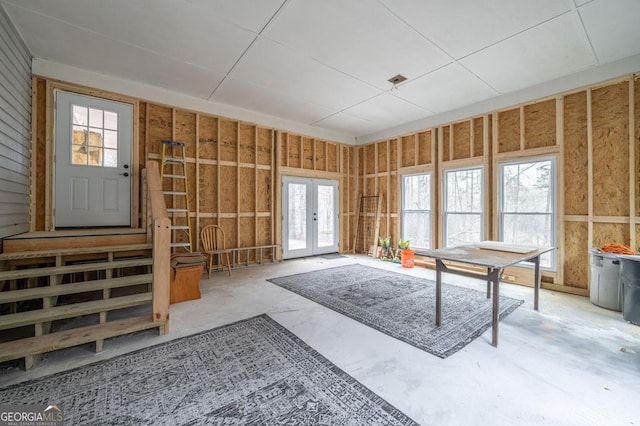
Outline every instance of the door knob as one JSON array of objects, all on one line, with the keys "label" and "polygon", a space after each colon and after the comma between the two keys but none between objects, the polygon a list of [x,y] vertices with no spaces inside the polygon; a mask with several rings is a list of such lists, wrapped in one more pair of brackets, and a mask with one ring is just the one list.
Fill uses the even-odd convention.
[{"label": "door knob", "polygon": [[130,174],[126,172],[124,173],[120,173],[120,175],[122,175],[126,177],[130,176],[128,175]]}]

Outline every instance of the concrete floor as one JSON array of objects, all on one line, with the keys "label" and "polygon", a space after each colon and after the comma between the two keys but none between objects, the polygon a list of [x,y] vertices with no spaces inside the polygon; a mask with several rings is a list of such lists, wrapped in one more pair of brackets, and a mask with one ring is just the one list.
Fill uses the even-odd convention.
[{"label": "concrete floor", "polygon": [[[490,330],[457,353],[443,360],[383,334],[342,315],[265,281],[268,278],[354,263],[359,263],[433,279],[436,272],[422,268],[405,269],[397,265],[361,256],[350,256],[338,259],[307,258],[251,268],[233,270],[231,278],[222,273],[214,273],[212,280],[201,280],[202,299],[171,305],[171,334],[158,336],[151,331],[113,339],[105,343],[105,351],[94,355],[88,346],[68,349],[48,354],[36,368],[28,372],[10,368],[0,369],[0,387],[86,364],[263,313],[267,313],[331,361],[420,424],[455,425],[640,425],[640,327],[624,322],[621,314],[596,307],[587,298],[541,290],[540,311],[533,311],[533,289],[507,284],[501,285],[501,295],[524,299],[525,303],[500,323],[499,348],[490,345]],[[445,281],[484,290],[484,282],[445,274]]]}]

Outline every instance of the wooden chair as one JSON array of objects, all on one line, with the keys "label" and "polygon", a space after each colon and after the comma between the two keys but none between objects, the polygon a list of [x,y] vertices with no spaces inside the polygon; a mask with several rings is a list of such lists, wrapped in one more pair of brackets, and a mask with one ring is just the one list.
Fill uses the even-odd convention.
[{"label": "wooden chair", "polygon": [[[225,237],[223,229],[216,225],[207,225],[201,231],[202,251],[208,256],[208,277],[210,278],[213,267],[224,269],[225,263],[230,277],[231,274],[230,265],[230,259],[229,255],[231,250],[225,248]],[[215,265],[213,263],[214,256],[218,256],[220,263]]]}]

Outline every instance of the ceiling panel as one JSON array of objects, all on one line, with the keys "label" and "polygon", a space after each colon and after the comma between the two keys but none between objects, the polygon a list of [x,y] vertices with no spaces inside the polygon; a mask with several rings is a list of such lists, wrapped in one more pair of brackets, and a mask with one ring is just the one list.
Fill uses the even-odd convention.
[{"label": "ceiling panel", "polygon": [[580,7],[579,12],[584,24],[587,29],[587,33],[600,63],[604,63],[623,58],[635,53],[640,53],[640,0],[597,0]]},{"label": "ceiling panel", "polygon": [[268,88],[286,97],[299,99],[303,101],[328,108],[336,112],[378,94],[378,90],[354,78],[326,66],[312,58],[305,56],[265,38],[260,38],[254,44],[243,59],[238,64],[231,74],[234,78],[262,87]]},{"label": "ceiling panel", "polygon": [[[211,16],[226,20],[255,33],[259,33],[281,6],[286,3],[286,0],[184,0],[180,0],[190,4],[195,5],[204,15]],[[170,0],[175,6],[176,0]]]},{"label": "ceiling panel", "polygon": [[352,116],[345,113],[337,113],[315,123],[316,126],[328,129],[336,132],[349,133],[363,135],[382,130],[386,127],[376,122]]},{"label": "ceiling panel", "polygon": [[570,10],[568,1],[548,0],[454,0],[380,0],[409,24],[450,54],[453,58],[458,59],[512,36],[531,27]]},{"label": "ceiling panel", "polygon": [[[43,20],[46,16],[58,22],[60,26],[64,24],[91,33],[99,34],[107,38],[141,48],[157,54],[187,63],[207,68],[220,73],[226,73],[255,38],[255,34],[227,21],[219,19],[201,6],[183,2],[178,9],[176,1],[168,0],[118,0],[100,1],[72,0],[58,1],[10,0],[16,7],[10,7],[11,13],[38,13]],[[33,49],[38,49],[39,40],[31,38]]]},{"label": "ceiling panel", "polygon": [[390,85],[387,80],[398,73],[412,79],[452,61],[449,57],[430,42],[405,24],[375,0],[362,0],[345,2],[341,0],[325,0],[323,1],[299,1],[289,3],[264,33],[265,36],[281,44],[294,49],[381,89],[388,89]]},{"label": "ceiling panel", "polygon": [[227,77],[210,100],[222,103],[231,104],[243,108],[279,117],[285,117],[289,120],[296,121],[306,124],[310,124],[332,114],[332,110],[308,103],[302,101],[295,97],[283,97],[281,93],[278,93],[268,88],[259,86],[232,78],[233,77]]},{"label": "ceiling panel", "polygon": [[[135,80],[181,92],[199,98],[207,98],[213,89],[222,80],[223,75],[146,51],[131,45],[122,43],[63,23],[53,19],[21,9],[7,6],[16,25],[32,29],[24,35],[26,44],[31,47],[33,56],[54,59],[58,62],[101,73]],[[60,38],[66,43],[59,43]]]},{"label": "ceiling panel", "polygon": [[462,59],[460,63],[500,92],[505,93],[521,89],[579,71],[595,65],[595,58],[575,17],[569,13],[561,16]]},{"label": "ceiling panel", "polygon": [[431,111],[438,113],[468,105],[494,96],[498,94],[474,75],[458,64],[454,63],[413,81],[400,85],[394,95]]},{"label": "ceiling panel", "polygon": [[432,112],[416,105],[410,103],[389,93],[384,93],[373,98],[347,109],[343,112],[349,115],[365,119],[372,122],[376,122],[386,127],[392,126],[400,122],[404,122],[413,121],[431,115]]}]

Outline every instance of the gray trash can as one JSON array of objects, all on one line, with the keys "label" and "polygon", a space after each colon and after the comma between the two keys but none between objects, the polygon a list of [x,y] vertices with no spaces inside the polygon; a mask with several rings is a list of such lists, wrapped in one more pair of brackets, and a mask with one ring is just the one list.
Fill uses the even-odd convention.
[{"label": "gray trash can", "polygon": [[620,255],[620,277],[623,284],[623,319],[636,325],[640,325],[640,256],[636,255]]},{"label": "gray trash can", "polygon": [[603,252],[595,248],[590,250],[591,279],[590,280],[590,301],[594,304],[601,307],[619,312],[622,311],[623,299],[622,286],[619,273],[620,266],[619,255]]}]

